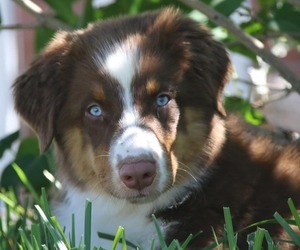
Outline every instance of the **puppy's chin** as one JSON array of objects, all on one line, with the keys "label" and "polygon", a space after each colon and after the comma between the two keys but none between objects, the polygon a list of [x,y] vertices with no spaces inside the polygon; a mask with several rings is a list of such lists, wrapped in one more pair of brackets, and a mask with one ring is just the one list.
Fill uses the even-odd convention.
[{"label": "puppy's chin", "polygon": [[134,204],[140,204],[149,203],[154,201],[159,198],[162,194],[166,192],[166,190],[159,191],[157,187],[153,186],[140,190],[136,190],[125,188],[121,189],[123,190],[118,189],[120,190],[109,191],[110,195],[114,196],[115,198],[122,199]]},{"label": "puppy's chin", "polygon": [[140,194],[142,195],[133,196],[129,197],[126,198],[126,200],[133,204],[142,204],[154,202],[160,195],[160,194],[144,195]]}]

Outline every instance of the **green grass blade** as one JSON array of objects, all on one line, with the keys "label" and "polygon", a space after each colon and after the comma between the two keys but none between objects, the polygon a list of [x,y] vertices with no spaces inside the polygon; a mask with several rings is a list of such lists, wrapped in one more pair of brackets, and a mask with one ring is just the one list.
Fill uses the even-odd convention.
[{"label": "green grass blade", "polygon": [[260,250],[262,249],[263,241],[265,233],[265,230],[260,228],[259,227],[255,233],[255,239],[254,243],[253,250]]},{"label": "green grass blade", "polygon": [[119,242],[121,242],[122,237],[124,230],[124,228],[120,226],[119,227],[117,231],[113,242],[112,245],[111,249],[114,250],[116,250],[117,247]]},{"label": "green grass blade", "polygon": [[127,250],[127,245],[125,231],[123,228],[122,239],[122,250]]},{"label": "green grass blade", "polygon": [[40,206],[36,205],[35,206],[36,210],[37,210],[40,217],[42,221],[42,222],[48,230],[52,238],[54,245],[56,245],[57,248],[61,250],[67,250],[67,249],[66,245],[65,245],[56,229],[54,228],[52,224],[48,219],[44,212],[43,211]]},{"label": "green grass blade", "polygon": [[23,214],[25,213],[25,209],[21,206],[17,204],[14,200],[10,199],[7,195],[0,193],[0,200],[1,200],[11,208],[13,208],[15,212],[17,212],[19,214]]},{"label": "green grass blade", "polygon": [[88,200],[86,200],[85,209],[85,215],[84,232],[84,241],[86,248],[86,250],[90,250],[91,248],[91,221],[92,205],[90,201]]},{"label": "green grass blade", "polygon": [[156,229],[156,233],[157,232],[160,245],[161,249],[167,249],[167,246],[165,241],[161,230],[156,218],[154,214],[152,214],[152,218]]},{"label": "green grass blade", "polygon": [[[97,233],[99,238],[109,240],[113,242],[115,238],[115,236],[101,232],[99,232]],[[126,241],[126,245],[129,246],[134,249],[139,249],[138,246],[137,246],[131,242],[127,240]]]},{"label": "green grass blade", "polygon": [[254,248],[255,236],[255,232],[253,232],[247,235],[248,250],[253,250]]},{"label": "green grass blade", "polygon": [[18,230],[21,238],[22,244],[23,242],[23,247],[28,250],[34,250],[23,229],[22,228],[18,228],[20,229]]},{"label": "green grass blade", "polygon": [[73,212],[72,217],[72,225],[70,239],[70,245],[71,247],[75,247],[76,241],[75,226],[75,216]]},{"label": "green grass blade", "polygon": [[39,204],[39,196],[27,178],[23,170],[15,163],[13,163],[12,166],[15,171],[20,179],[24,185],[29,191],[33,197],[36,203]]},{"label": "green grass blade", "polygon": [[271,236],[267,230],[265,232],[265,238],[267,242],[268,248],[268,250],[274,250],[275,248],[274,242]]},{"label": "green grass blade", "polygon": [[63,241],[69,250],[70,246],[69,243],[65,234],[59,223],[55,217],[51,217],[52,224],[53,224],[56,229],[59,233],[61,237],[63,240]]},{"label": "green grass blade", "polygon": [[151,245],[150,250],[155,250],[155,239],[153,239],[151,243]]},{"label": "green grass blade", "polygon": [[22,245],[18,244],[18,250],[25,250]]},{"label": "green grass blade", "polygon": [[34,250],[40,250],[40,248],[41,244],[39,244],[35,237],[36,236],[32,236],[32,240],[30,241],[32,241],[32,245]]},{"label": "green grass blade", "polygon": [[[31,226],[31,242],[33,246],[41,246],[41,235],[40,226],[37,224],[33,223]],[[36,250],[36,247],[35,248]]]},{"label": "green grass blade", "polygon": [[221,246],[218,239],[214,229],[215,228],[211,227],[213,234],[214,240],[216,244],[216,248],[219,250],[221,250]]},{"label": "green grass blade", "polygon": [[294,204],[291,198],[288,199],[288,203],[291,213],[292,211],[292,215],[293,215],[297,226],[300,231],[300,217]]},{"label": "green grass blade", "polygon": [[234,233],[232,222],[232,218],[230,213],[230,209],[228,207],[224,207],[223,210],[224,211],[225,225],[227,236],[229,247],[232,250],[233,250],[237,249],[236,244],[236,237]]},{"label": "green grass blade", "polygon": [[289,225],[285,219],[284,219],[277,211],[274,215],[275,218],[278,222],[285,230],[289,235],[297,246],[300,246],[300,238],[297,234]]},{"label": "green grass blade", "polygon": [[187,238],[182,244],[181,248],[184,249],[186,249],[193,238],[194,238],[192,234],[190,234]]},{"label": "green grass blade", "polygon": [[256,222],[247,226],[243,228],[238,230],[237,233],[239,233],[252,228],[256,228],[260,226],[268,224],[268,225],[271,224],[277,224],[279,223],[275,220],[277,219],[267,219],[265,220],[261,220],[263,221]]},{"label": "green grass blade", "polygon": [[174,250],[178,249],[179,250],[183,249],[180,245],[179,241],[177,240],[173,240],[170,244],[168,248],[167,246],[167,250]]},{"label": "green grass blade", "polygon": [[48,218],[51,217],[51,210],[49,206],[46,192],[45,188],[42,188],[41,191],[41,206],[43,210]]}]

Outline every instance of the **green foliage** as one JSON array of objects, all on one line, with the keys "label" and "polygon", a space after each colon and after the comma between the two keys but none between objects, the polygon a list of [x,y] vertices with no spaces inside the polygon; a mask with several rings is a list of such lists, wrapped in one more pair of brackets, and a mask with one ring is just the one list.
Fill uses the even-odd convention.
[{"label": "green foliage", "polygon": [[35,34],[35,48],[37,52],[40,52],[53,37],[56,31],[49,28],[41,27],[39,28],[37,28]]},{"label": "green foliage", "polygon": [[251,105],[247,100],[236,97],[226,97],[225,100],[225,106],[228,111],[239,114],[243,116],[245,120],[251,124],[256,125],[260,125],[265,122],[265,119],[263,115],[258,110],[254,109]]},{"label": "green foliage", "polygon": [[76,14],[75,14],[73,10],[73,6],[72,6],[75,1],[73,0],[66,0],[62,1],[52,0],[45,0],[45,1],[55,12],[58,19],[66,23],[72,25],[70,26],[75,26],[78,18]]},{"label": "green foliage", "polygon": [[5,137],[0,140],[0,158],[2,157],[5,151],[11,148],[13,143],[19,138],[19,131],[12,133]]},{"label": "green foliage", "polygon": [[[30,137],[31,138],[26,138],[21,141],[15,157],[14,162],[23,170],[29,181],[35,190],[41,190],[42,187],[48,187],[50,184],[49,180],[45,177],[44,172],[46,169],[49,173],[54,171],[53,167],[52,150],[43,154],[40,154],[38,140]],[[13,187],[16,191],[22,184],[22,183],[11,163],[4,170],[1,176],[0,186],[6,189]],[[0,150],[3,151],[8,150],[12,144],[17,138],[18,133],[13,133],[0,141]]]}]

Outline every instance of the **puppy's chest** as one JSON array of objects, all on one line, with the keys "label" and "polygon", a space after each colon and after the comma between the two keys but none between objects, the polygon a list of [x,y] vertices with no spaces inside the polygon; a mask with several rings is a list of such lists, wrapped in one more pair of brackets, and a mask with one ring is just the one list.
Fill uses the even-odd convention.
[{"label": "puppy's chest", "polygon": [[132,243],[144,249],[149,249],[154,239],[156,244],[158,243],[157,234],[154,224],[151,219],[151,214],[154,206],[150,204],[132,204],[126,201],[113,198],[111,196],[103,195],[97,195],[89,193],[83,193],[74,190],[66,192],[65,201],[54,204],[54,214],[58,219],[62,227],[66,228],[67,236],[72,229],[72,223],[71,216],[73,212],[75,216],[75,221],[76,243],[78,244],[84,233],[85,211],[85,204],[87,199],[92,201],[91,234],[91,246],[103,247],[105,249],[111,249],[112,241],[101,238],[100,239],[98,233],[100,232],[114,236],[120,226],[125,228],[126,239]]}]

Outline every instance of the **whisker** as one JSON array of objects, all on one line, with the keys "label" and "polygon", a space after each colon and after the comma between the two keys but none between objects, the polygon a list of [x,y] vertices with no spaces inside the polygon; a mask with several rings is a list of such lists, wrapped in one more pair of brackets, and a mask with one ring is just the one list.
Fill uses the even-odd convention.
[{"label": "whisker", "polygon": [[111,156],[108,154],[105,154],[101,155],[96,155],[95,158],[107,157]]},{"label": "whisker", "polygon": [[179,161],[177,162],[184,167],[186,168],[178,167],[178,170],[182,171],[186,173],[191,177],[192,177],[193,180],[198,183],[199,182],[197,178],[191,173],[190,168],[189,166]]}]

